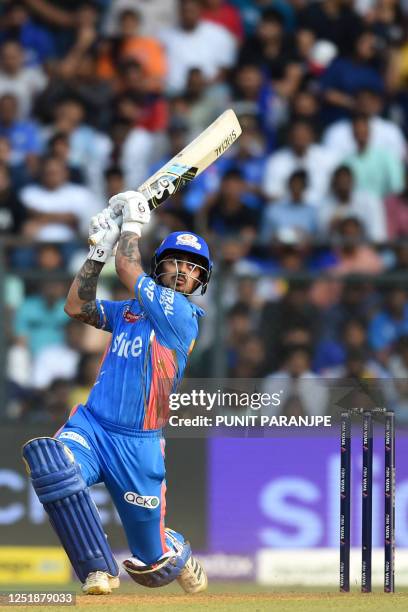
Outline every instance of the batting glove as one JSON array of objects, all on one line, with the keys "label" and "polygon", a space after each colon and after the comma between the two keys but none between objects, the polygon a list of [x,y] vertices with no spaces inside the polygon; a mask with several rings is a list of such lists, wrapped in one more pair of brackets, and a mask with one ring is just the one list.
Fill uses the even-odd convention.
[{"label": "batting glove", "polygon": [[112,254],[120,235],[120,228],[122,221],[122,215],[113,217],[113,212],[108,207],[100,213],[91,218],[89,229],[89,236],[90,250],[87,258],[104,263]]},{"label": "batting glove", "polygon": [[113,196],[109,201],[109,207],[117,214],[123,213],[123,222],[122,231],[127,231],[135,233],[140,237],[141,236],[142,226],[148,223],[150,219],[150,211],[147,199],[140,193],[136,191],[127,191]]}]

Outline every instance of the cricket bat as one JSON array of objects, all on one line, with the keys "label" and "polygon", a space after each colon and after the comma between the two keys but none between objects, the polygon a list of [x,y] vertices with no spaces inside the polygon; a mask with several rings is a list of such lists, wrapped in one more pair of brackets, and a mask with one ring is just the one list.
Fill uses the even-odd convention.
[{"label": "cricket bat", "polygon": [[[242,132],[241,127],[235,113],[231,108],[223,113],[208,127],[188,145],[136,189],[147,198],[151,210],[159,206],[175,193],[179,191],[220,157],[235,142]],[[102,230],[90,237],[89,244],[96,244],[101,233],[106,230]]]}]

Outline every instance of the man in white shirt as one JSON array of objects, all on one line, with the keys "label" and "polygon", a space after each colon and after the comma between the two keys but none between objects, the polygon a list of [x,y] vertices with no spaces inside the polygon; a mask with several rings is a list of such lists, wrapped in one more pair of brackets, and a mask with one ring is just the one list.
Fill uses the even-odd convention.
[{"label": "man in white shirt", "polygon": [[289,137],[289,146],[281,149],[271,155],[267,161],[264,175],[263,188],[268,199],[273,200],[280,199],[287,195],[287,187],[289,176],[296,170],[305,170],[309,180],[305,195],[305,200],[319,206],[327,194],[332,173],[339,160],[333,152],[314,142],[315,136],[313,126],[305,120],[301,119],[294,122],[291,127]]},{"label": "man in white shirt", "polygon": [[232,67],[235,61],[237,46],[234,36],[221,26],[210,22],[201,20],[201,5],[200,0],[179,0],[179,25],[175,27],[166,29],[159,33],[159,37],[165,48],[168,62],[167,89],[170,94],[177,94],[184,90],[190,69],[199,67],[208,83],[216,82],[222,74],[224,70]]},{"label": "man in white shirt", "polygon": [[7,94],[12,94],[18,99],[19,117],[23,119],[29,116],[34,98],[47,86],[47,78],[41,67],[24,67],[24,52],[19,42],[10,40],[3,43],[0,49],[0,96]]},{"label": "man in white shirt", "polygon": [[67,179],[68,175],[67,167],[59,157],[49,156],[43,159],[40,177],[40,184],[28,185],[21,190],[20,197],[30,216],[23,229],[24,234],[36,240],[51,242],[61,242],[75,240],[85,231],[90,215],[97,214],[104,204],[97,200],[90,190],[80,185],[69,183]]},{"label": "man in white shirt", "polygon": [[177,0],[116,0],[113,2],[109,2],[109,7],[105,19],[103,28],[106,35],[111,36],[117,36],[119,33],[119,16],[125,10],[131,10],[136,11],[141,16],[142,34],[149,36],[156,36],[158,31],[166,27],[170,27],[176,24],[177,18]]},{"label": "man in white shirt", "polygon": [[[405,160],[407,151],[404,135],[400,127],[391,120],[383,118],[380,114],[382,112],[383,100],[381,96],[378,92],[364,89],[359,91],[356,97],[356,109],[365,114],[370,118],[370,146],[389,150],[401,160]],[[344,119],[336,122],[328,127],[323,134],[323,144],[327,147],[335,151],[343,158],[356,152],[356,143],[353,134],[352,120]]]},{"label": "man in white shirt", "polygon": [[367,236],[370,240],[380,243],[387,240],[387,228],[383,201],[374,195],[365,191],[356,191],[354,188],[354,179],[351,169],[346,165],[340,165],[335,171],[332,178],[331,187],[331,193],[329,197],[319,209],[319,224],[322,232],[325,238],[331,233],[337,224],[342,220],[349,217],[357,217],[363,225]]}]

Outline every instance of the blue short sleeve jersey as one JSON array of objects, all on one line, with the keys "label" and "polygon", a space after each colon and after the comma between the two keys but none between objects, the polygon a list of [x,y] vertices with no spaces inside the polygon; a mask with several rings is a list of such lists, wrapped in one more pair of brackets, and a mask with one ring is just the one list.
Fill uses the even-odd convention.
[{"label": "blue short sleeve jersey", "polygon": [[185,296],[168,288],[157,285],[149,276],[143,274],[137,280],[135,287],[135,299],[118,302],[103,300],[96,300],[99,316],[99,327],[112,333],[112,338],[103,358],[97,379],[87,401],[87,407],[98,420],[129,429],[146,430],[161,428],[168,420],[168,397],[175,390],[183,374],[189,354],[192,350],[198,333],[198,318],[205,314],[202,309],[188,301]]}]

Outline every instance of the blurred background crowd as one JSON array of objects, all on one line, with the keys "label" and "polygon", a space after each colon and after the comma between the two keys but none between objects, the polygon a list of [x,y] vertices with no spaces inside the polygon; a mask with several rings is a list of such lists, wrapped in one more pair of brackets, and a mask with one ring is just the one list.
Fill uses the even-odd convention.
[{"label": "blurred background crowd", "polygon": [[[0,3],[0,198],[2,328],[5,415],[12,419],[61,424],[73,404],[85,401],[96,375],[108,335],[69,319],[62,310],[69,283],[85,258],[88,220],[117,192],[136,187],[205,128],[224,108],[234,107],[243,127],[243,135],[225,156],[155,213],[142,245],[147,270],[152,251],[168,232],[185,229],[203,234],[211,245],[215,262],[215,277],[206,295],[196,299],[208,312],[187,374],[192,377],[262,378],[266,388],[283,379],[290,388],[282,410],[291,415],[325,411],[325,400],[318,401],[324,380],[386,380],[389,406],[395,407],[403,418],[408,402],[408,311],[406,271],[408,264],[408,178],[406,142],[408,131],[408,2],[404,0],[93,0],[11,0]],[[112,261],[101,276],[99,298],[126,299],[129,295],[117,281]]]}]

